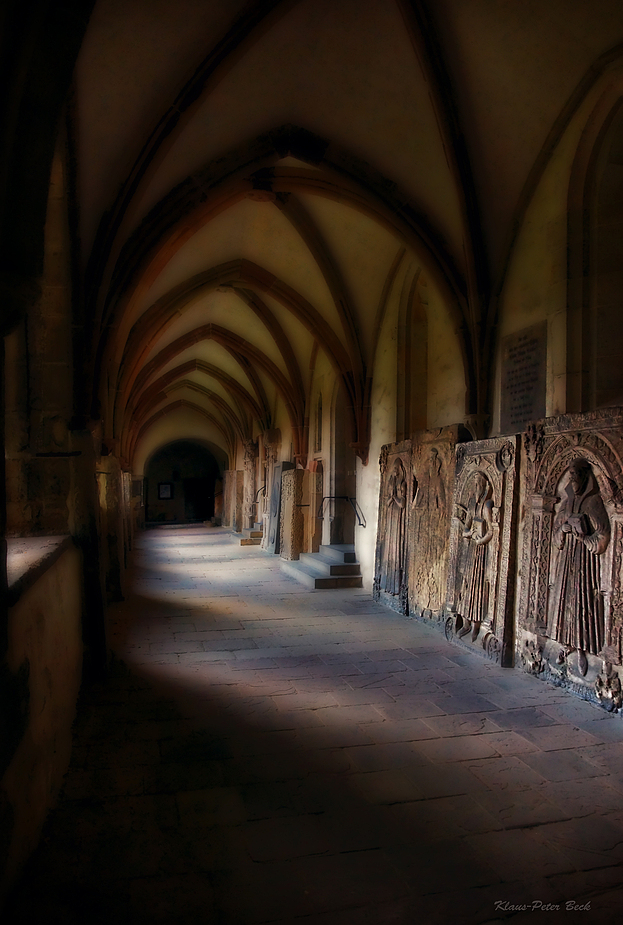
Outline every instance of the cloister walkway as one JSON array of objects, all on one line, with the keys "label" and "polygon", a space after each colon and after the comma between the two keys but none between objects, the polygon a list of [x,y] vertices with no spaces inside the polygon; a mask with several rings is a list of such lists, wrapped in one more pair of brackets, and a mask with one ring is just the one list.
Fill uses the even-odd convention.
[{"label": "cloister walkway", "polygon": [[58,809],[51,815],[41,844],[13,895],[6,921],[74,924],[177,923],[204,925],[413,925],[540,921],[538,912],[552,904],[543,921],[614,922],[620,918],[623,850],[623,721],[535,679],[494,665],[446,641],[438,631],[376,605],[365,590],[307,592],[280,572],[278,560],[255,547],[234,546],[225,530],[191,527],[153,529],[139,538],[130,595],[110,611],[110,643],[116,658],[108,681],[84,695],[79,708],[72,761]]}]

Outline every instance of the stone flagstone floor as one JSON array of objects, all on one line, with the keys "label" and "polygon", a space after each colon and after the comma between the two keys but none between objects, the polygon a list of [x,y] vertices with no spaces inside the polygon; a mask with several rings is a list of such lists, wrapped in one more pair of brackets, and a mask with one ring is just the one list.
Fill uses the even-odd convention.
[{"label": "stone flagstone floor", "polygon": [[151,530],[138,540],[131,594],[110,611],[110,641],[116,657],[107,682],[83,695],[76,724],[72,761],[58,808],[46,824],[43,840],[11,897],[3,922],[90,925],[170,923],[185,925],[422,925],[507,922],[619,922],[623,901],[623,721],[517,671],[501,669],[447,642],[437,631],[376,605],[365,590],[307,591],[281,573],[278,561],[255,547],[235,546],[224,530],[195,527]]}]

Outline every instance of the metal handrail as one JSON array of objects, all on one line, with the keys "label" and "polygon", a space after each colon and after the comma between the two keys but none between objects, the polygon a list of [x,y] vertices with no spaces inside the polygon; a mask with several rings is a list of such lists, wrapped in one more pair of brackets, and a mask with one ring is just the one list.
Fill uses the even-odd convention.
[{"label": "metal handrail", "polygon": [[317,516],[320,520],[324,518],[324,509],[325,501],[330,500],[343,500],[349,502],[358,520],[358,525],[364,528],[367,526],[365,516],[358,503],[356,498],[348,496],[323,496],[321,504]]},{"label": "metal handrail", "polygon": [[254,503],[257,503],[260,492],[265,492],[266,488],[266,483],[265,483],[256,491],[255,495],[255,499]]}]

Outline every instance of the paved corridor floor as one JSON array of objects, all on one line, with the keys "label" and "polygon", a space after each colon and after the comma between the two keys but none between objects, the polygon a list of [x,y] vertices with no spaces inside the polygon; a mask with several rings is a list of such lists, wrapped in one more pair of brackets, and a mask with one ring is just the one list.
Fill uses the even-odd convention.
[{"label": "paved corridor floor", "polygon": [[623,721],[535,679],[492,664],[447,642],[438,631],[376,605],[365,590],[308,592],[280,572],[278,560],[253,547],[237,547],[223,529],[165,528],[146,532],[137,544],[131,596],[110,610],[110,641],[116,657],[109,680],[83,696],[76,724],[73,755],[60,804],[47,823],[42,843],[13,895],[6,922],[96,925],[127,923],[351,925],[518,922],[619,922],[623,905]]}]

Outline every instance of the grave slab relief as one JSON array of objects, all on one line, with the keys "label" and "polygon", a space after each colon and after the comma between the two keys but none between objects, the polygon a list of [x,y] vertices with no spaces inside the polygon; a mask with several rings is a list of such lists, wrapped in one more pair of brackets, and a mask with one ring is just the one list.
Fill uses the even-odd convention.
[{"label": "grave slab relief", "polygon": [[408,587],[409,613],[414,616],[440,621],[444,619],[449,558],[450,519],[455,469],[455,450],[459,427],[453,426],[427,432],[420,432],[412,437],[412,454],[411,458],[412,480],[410,495],[408,546]]},{"label": "grave slab relief", "polygon": [[282,461],[274,464],[270,499],[268,541],[267,549],[270,553],[279,554],[281,547],[281,533],[280,529],[281,521],[282,476],[284,472],[294,468],[294,464],[287,461]]},{"label": "grave slab relief", "polygon": [[515,550],[515,521],[517,466],[517,438],[513,436],[472,442],[458,445],[456,449],[456,469],[450,537],[450,561],[448,577],[445,628],[448,638],[476,648],[503,666],[511,665],[513,646],[512,592]]},{"label": "grave slab relief", "polygon": [[280,556],[287,560],[298,560],[303,549],[304,537],[304,529],[303,498],[304,470],[295,468],[283,472],[282,481],[280,525]]},{"label": "grave slab relief", "polygon": [[273,498],[274,471],[277,461],[281,444],[281,435],[278,429],[264,431],[263,438],[264,453],[263,478],[263,489],[260,495],[261,499],[260,512],[263,533],[261,543],[261,547],[265,550],[269,551],[270,521]]},{"label": "grave slab relief", "polygon": [[253,528],[255,521],[256,503],[255,505],[256,485],[256,462],[258,455],[258,443],[252,440],[247,440],[244,444],[244,493],[243,516],[242,520],[244,528],[248,529]]},{"label": "grave slab relief", "polygon": [[621,689],[623,594],[621,583],[623,532],[623,409],[609,409],[582,415],[567,415],[545,420],[529,427],[524,436],[523,494],[526,499],[516,660],[523,668],[589,700],[602,703],[609,711],[620,710],[623,700]]},{"label": "grave slab relief", "polygon": [[379,463],[381,477],[379,499],[379,509],[373,591],[373,598],[402,613],[408,613],[408,544],[409,518],[412,500],[411,440],[399,443],[382,446]]}]

